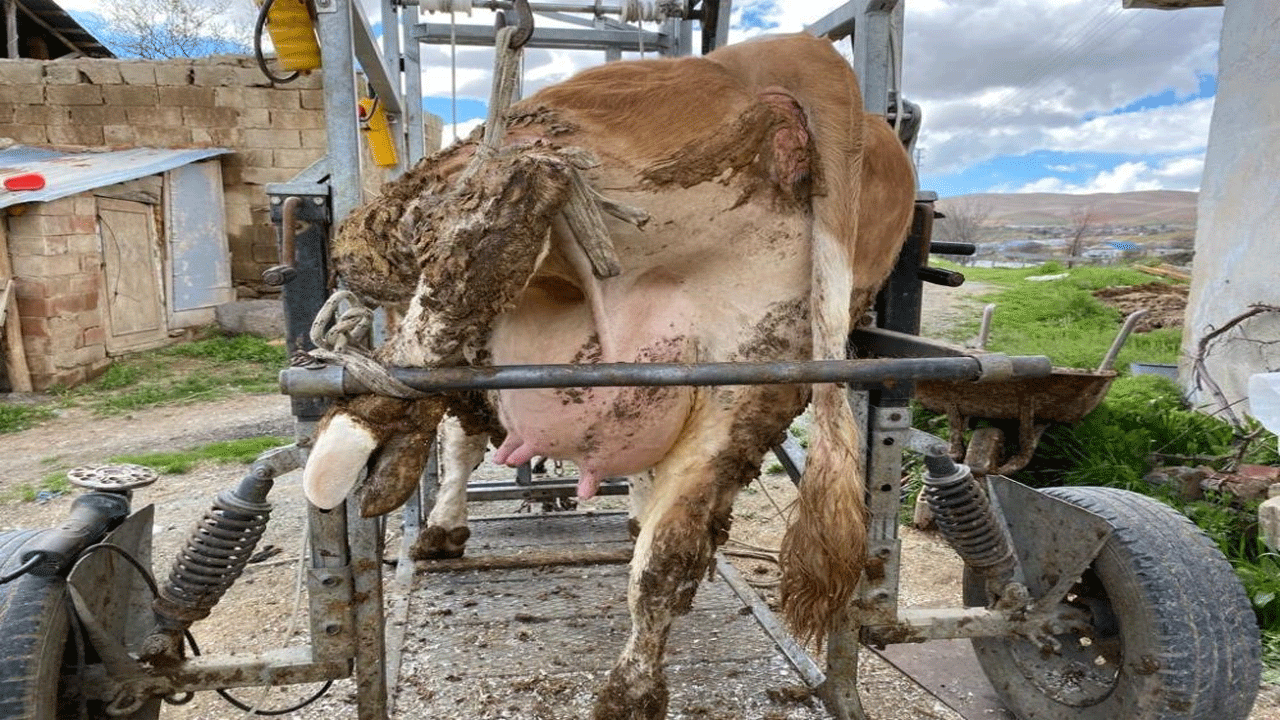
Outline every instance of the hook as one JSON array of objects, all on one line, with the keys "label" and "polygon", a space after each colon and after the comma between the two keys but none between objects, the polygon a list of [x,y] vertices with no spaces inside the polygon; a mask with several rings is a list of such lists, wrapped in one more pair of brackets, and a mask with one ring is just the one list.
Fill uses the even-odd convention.
[{"label": "hook", "polygon": [[514,0],[513,11],[518,15],[517,32],[511,37],[510,46],[512,50],[522,48],[530,39],[534,30],[534,20],[532,11],[528,0]]}]

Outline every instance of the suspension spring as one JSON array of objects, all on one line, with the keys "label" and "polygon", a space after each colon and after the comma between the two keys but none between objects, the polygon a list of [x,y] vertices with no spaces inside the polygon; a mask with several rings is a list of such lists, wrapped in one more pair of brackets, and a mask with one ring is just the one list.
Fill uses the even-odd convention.
[{"label": "suspension spring", "polygon": [[969,567],[987,580],[989,587],[1001,587],[1013,578],[1015,563],[1012,548],[988,499],[967,466],[955,463],[945,452],[927,454],[925,459],[928,470],[925,478],[923,491],[941,533]]},{"label": "suspension spring", "polygon": [[191,623],[207,617],[225,592],[243,572],[265,529],[272,506],[264,500],[266,491],[251,486],[247,479],[236,490],[225,490],[217,496],[211,509],[196,523],[184,548],[175,559],[167,582],[153,604],[154,611],[172,627],[188,627]]}]

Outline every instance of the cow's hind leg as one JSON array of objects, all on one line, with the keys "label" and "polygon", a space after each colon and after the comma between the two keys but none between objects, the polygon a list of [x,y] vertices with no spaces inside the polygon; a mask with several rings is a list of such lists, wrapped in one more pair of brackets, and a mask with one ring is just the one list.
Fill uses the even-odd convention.
[{"label": "cow's hind leg", "polygon": [[483,460],[488,441],[487,434],[467,435],[459,420],[449,415],[440,425],[440,482],[436,499],[429,515],[426,528],[412,548],[411,555],[416,559],[458,558],[463,555],[470,533],[467,522],[466,491],[471,473]]},{"label": "cow's hind leg", "polygon": [[648,508],[653,486],[653,475],[652,470],[627,477],[629,483],[628,528],[629,536],[633,541],[638,538]]},{"label": "cow's hind leg", "polygon": [[628,600],[633,626],[628,641],[597,698],[593,720],[658,720],[665,717],[669,694],[663,668],[663,653],[674,618],[690,611],[697,586],[712,566],[715,548],[728,538],[733,501],[739,489],[758,474],[764,451],[781,438],[790,419],[803,407],[802,392],[786,387],[712,391],[701,409],[696,409],[683,437],[665,460],[653,469],[653,485],[641,523],[631,566]]}]

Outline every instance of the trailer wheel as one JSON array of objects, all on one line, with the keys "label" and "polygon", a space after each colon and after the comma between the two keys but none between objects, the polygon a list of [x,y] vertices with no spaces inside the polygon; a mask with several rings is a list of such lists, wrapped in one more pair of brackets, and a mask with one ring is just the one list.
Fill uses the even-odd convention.
[{"label": "trailer wheel", "polygon": [[[25,575],[0,586],[0,720],[53,720],[59,717],[59,687],[69,630],[66,582],[60,577],[47,578]],[[26,545],[39,531],[27,530],[0,534],[0,576],[20,566],[19,556]]]},{"label": "trailer wheel", "polygon": [[[1014,637],[977,638],[972,641],[980,664],[1007,708],[1023,720],[1245,720],[1258,690],[1261,669],[1259,636],[1252,608],[1234,571],[1215,545],[1184,516],[1152,498],[1114,488],[1052,488],[1043,492],[1090,511],[1109,521],[1115,530],[1095,560],[1064,601],[1091,613],[1093,625],[1087,633],[1058,635],[1062,652],[1049,654],[1025,639]],[[985,605],[986,597],[982,580],[966,570],[965,599],[968,605]]]}]

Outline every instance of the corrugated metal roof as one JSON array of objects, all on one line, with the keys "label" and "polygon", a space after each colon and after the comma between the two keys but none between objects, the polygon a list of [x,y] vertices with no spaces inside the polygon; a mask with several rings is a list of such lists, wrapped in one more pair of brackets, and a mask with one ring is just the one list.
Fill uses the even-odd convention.
[{"label": "corrugated metal roof", "polygon": [[50,201],[89,190],[164,172],[193,162],[233,152],[224,148],[168,149],[142,148],[114,151],[66,153],[44,148],[16,145],[0,151],[0,183],[8,177],[29,173],[38,173],[44,177],[45,186],[42,190],[24,191],[11,191],[0,188],[0,208],[22,203]]},{"label": "corrugated metal roof", "polygon": [[1133,251],[1141,249],[1141,246],[1131,241],[1119,241],[1111,240],[1109,241],[1103,241],[1102,244],[1123,251]]},{"label": "corrugated metal roof", "polygon": [[88,57],[99,58],[112,58],[116,56],[84,27],[54,1],[50,0],[21,0],[18,4],[40,23],[73,45],[73,49],[81,52]]}]

